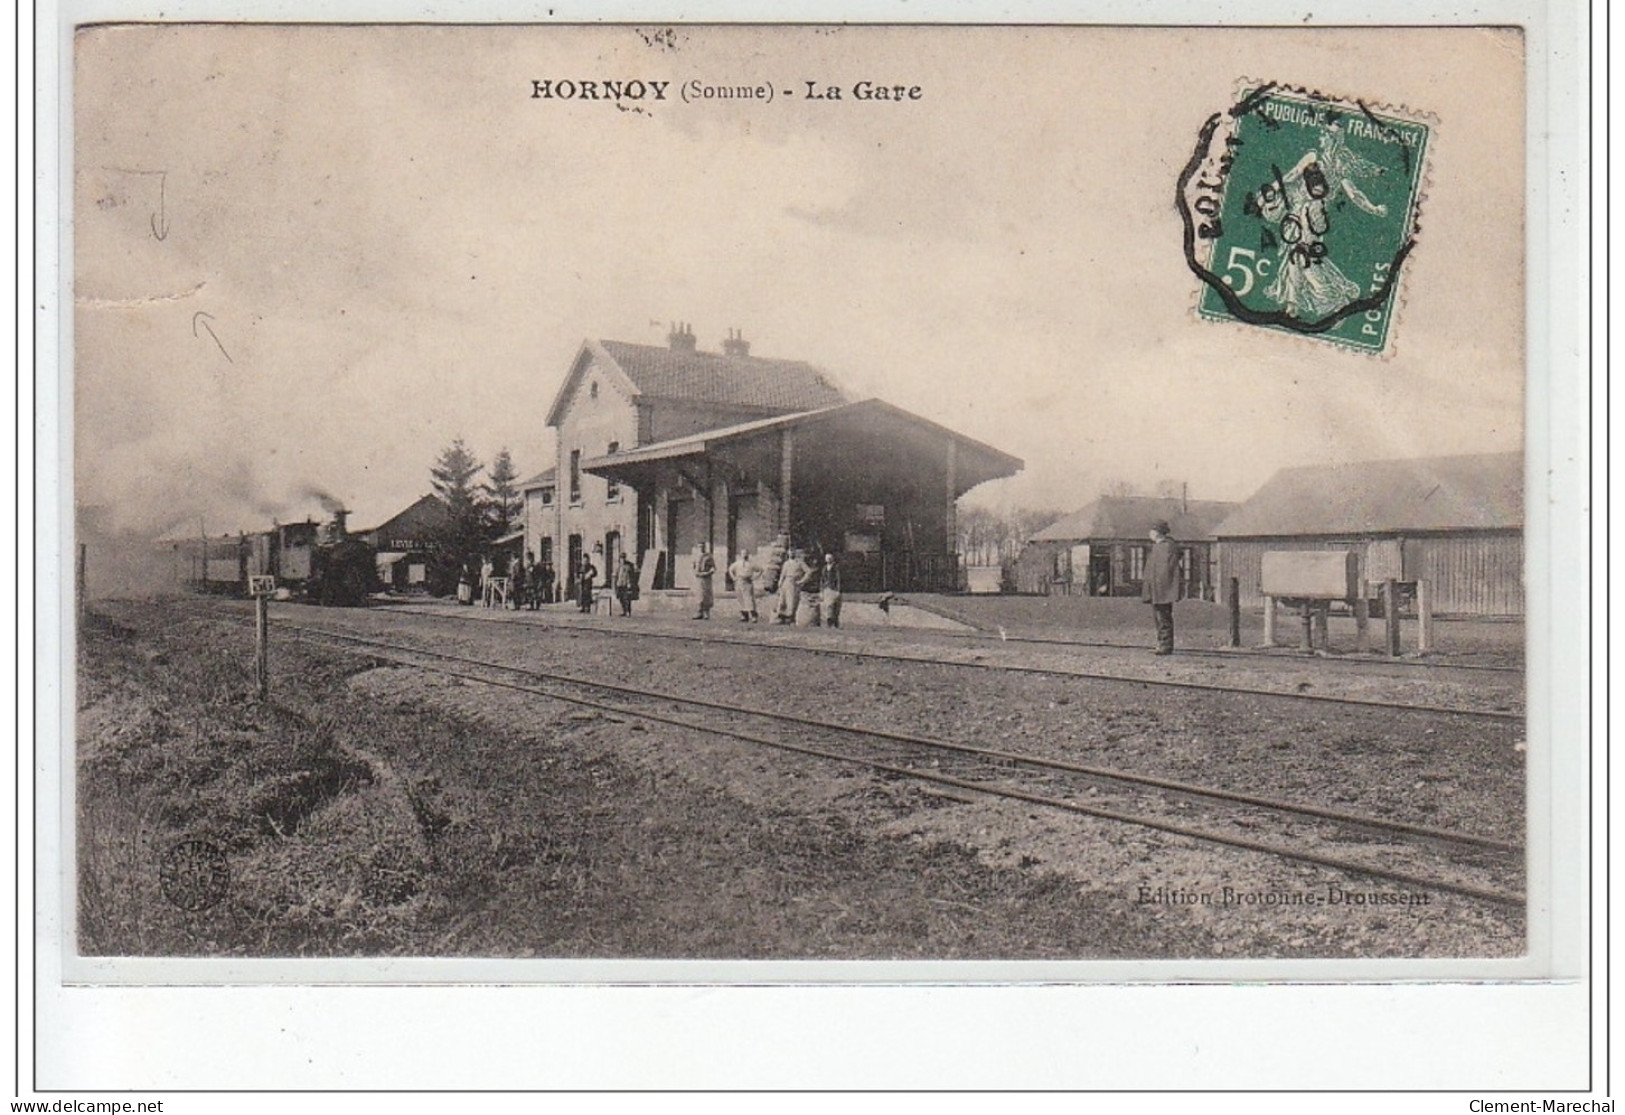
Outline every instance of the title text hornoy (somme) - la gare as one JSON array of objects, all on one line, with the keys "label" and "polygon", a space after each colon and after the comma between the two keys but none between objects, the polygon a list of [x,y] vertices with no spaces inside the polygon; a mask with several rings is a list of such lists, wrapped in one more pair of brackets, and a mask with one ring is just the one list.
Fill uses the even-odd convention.
[{"label": "title text hornoy (somme) - la gare", "polygon": [[[691,79],[678,87],[683,100],[774,100],[776,93],[784,97],[818,101],[920,101],[926,93],[921,85],[860,80],[849,86],[805,79],[780,89],[769,82],[711,84],[700,79]],[[576,101],[669,101],[672,81],[649,79],[531,79],[530,99]]]}]

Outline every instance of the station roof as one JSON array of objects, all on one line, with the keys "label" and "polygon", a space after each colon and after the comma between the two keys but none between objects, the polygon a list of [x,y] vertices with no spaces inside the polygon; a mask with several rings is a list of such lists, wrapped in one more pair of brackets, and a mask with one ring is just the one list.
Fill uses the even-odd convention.
[{"label": "station roof", "polygon": [[556,486],[556,467],[551,467],[522,482],[518,486],[518,490],[522,493]]},{"label": "station roof", "polygon": [[1213,537],[1215,526],[1239,506],[1233,502],[1185,500],[1175,497],[1104,496],[1032,535],[1033,541],[1143,540],[1148,536],[1151,527],[1160,520],[1167,521],[1176,540],[1194,541]]},{"label": "station roof", "polygon": [[556,426],[563,408],[590,361],[595,361],[623,378],[630,392],[638,397],[730,406],[788,413],[823,408],[848,401],[828,372],[804,361],[693,351],[618,341],[588,339],[582,345],[548,412],[546,424]]},{"label": "station roof", "polygon": [[762,419],[700,432],[679,438],[584,460],[580,467],[595,474],[618,479],[630,479],[652,462],[702,458],[720,447],[788,429],[834,424],[861,417],[874,417],[954,439],[956,446],[956,472],[960,494],[988,480],[1014,475],[1025,466],[1022,460],[878,399],[867,399]]},{"label": "station roof", "polygon": [[1219,537],[1274,537],[1308,535],[1341,535],[1468,530],[1518,530],[1523,526],[1523,458],[1521,452],[1375,461],[1287,468],[1278,472],[1214,530]]},{"label": "station roof", "polygon": [[[353,525],[348,528],[351,534],[366,534],[376,532],[388,532],[390,528],[398,528],[404,525],[414,531],[422,530],[426,526],[439,526],[449,521],[450,508],[437,494],[430,493],[419,497],[406,506],[384,517],[371,518],[370,525],[359,526]],[[351,513],[349,523],[370,523]]]}]

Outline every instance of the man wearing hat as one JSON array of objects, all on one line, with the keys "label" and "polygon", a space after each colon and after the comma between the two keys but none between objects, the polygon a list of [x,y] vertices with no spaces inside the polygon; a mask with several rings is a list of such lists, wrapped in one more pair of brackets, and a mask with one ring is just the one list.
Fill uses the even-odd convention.
[{"label": "man wearing hat", "polygon": [[1144,566],[1142,600],[1152,605],[1157,635],[1156,655],[1169,655],[1173,653],[1174,639],[1173,605],[1181,596],[1180,559],[1179,551],[1171,537],[1171,528],[1165,520],[1160,520],[1151,527],[1149,534],[1152,544]]}]

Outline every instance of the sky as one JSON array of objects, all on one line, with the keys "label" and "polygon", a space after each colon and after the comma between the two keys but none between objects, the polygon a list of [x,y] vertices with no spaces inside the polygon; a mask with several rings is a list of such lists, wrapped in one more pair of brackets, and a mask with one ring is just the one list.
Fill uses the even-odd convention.
[{"label": "sky", "polygon": [[[1244,499],[1280,467],[1321,462],[1520,449],[1524,426],[1524,58],[1516,30],[1020,28],[113,26],[80,30],[75,47],[71,336],[77,501],[108,508],[117,528],[156,533],[202,519],[212,534],[320,512],[323,492],[351,506],[356,526],[374,525],[428,490],[434,456],[458,436],[486,461],[506,446],[523,476],[553,464],[545,410],[585,337],[662,344],[671,321],[690,322],[706,350],[739,328],[758,355],[813,361],[857,397],[875,395],[1023,458],[1024,472],[970,493],[969,505],[1076,509],[1109,485],[1187,485],[1191,498]],[[1201,125],[1252,79],[1298,85],[1424,115],[1432,128],[1418,246],[1405,265],[1390,354],[1379,358],[1248,326],[1198,320],[1173,192]],[[613,102],[532,97],[534,80],[667,81],[665,101]],[[683,101],[679,90],[693,79],[712,86],[772,86],[773,100]],[[918,101],[854,101],[858,80],[920,87]],[[805,99],[807,80],[843,89],[841,101]]]}]

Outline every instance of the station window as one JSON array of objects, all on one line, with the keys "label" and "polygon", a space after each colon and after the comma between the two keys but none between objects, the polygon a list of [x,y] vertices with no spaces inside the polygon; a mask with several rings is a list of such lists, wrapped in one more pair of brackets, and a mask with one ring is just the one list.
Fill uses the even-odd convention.
[{"label": "station window", "polygon": [[1129,571],[1128,575],[1130,580],[1143,580],[1146,555],[1146,547],[1136,546],[1130,548],[1128,552],[1129,562]]},{"label": "station window", "polygon": [[540,501],[543,506],[551,506],[554,501],[554,489],[550,487],[541,489],[541,499]]},{"label": "station window", "polygon": [[573,449],[570,454],[569,497],[571,504],[581,503],[581,478],[580,461],[581,453],[580,449]]}]

